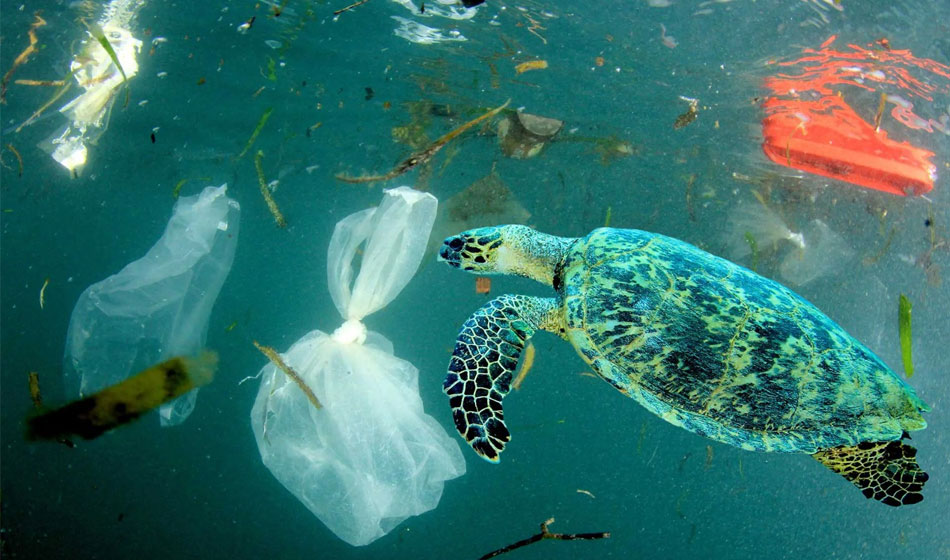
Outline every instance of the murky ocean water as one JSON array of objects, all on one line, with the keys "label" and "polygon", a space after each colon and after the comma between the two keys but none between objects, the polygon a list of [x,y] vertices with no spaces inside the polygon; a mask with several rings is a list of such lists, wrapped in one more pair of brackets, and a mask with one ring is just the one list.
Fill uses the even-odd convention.
[{"label": "murky ocean water", "polygon": [[[941,128],[950,118],[950,78],[940,73],[950,62],[950,7],[940,0],[900,0],[891,2],[630,0],[598,3],[494,2],[466,11],[459,6],[373,0],[333,17],[348,2],[152,2],[139,6],[128,29],[143,43],[125,107],[124,90],[118,91],[108,124],[74,174],[49,157],[49,140],[66,122],[56,109],[75,95],[75,87],[25,128],[16,129],[55,94],[59,86],[29,86],[15,80],[62,80],[88,31],[79,18],[99,19],[101,7],[85,2],[2,3],[0,71],[11,71],[39,11],[35,51],[9,75],[2,111],[2,291],[0,297],[2,399],[2,553],[9,558],[475,558],[537,532],[539,523],[554,516],[553,532],[611,532],[607,541],[543,542],[509,553],[509,558],[948,558],[950,483],[950,362],[942,346],[950,329],[950,137]],[[259,384],[239,382],[267,363],[251,342],[256,339],[283,351],[313,328],[331,332],[342,322],[327,292],[326,249],[336,221],[379,202],[382,189],[409,184],[446,202],[486,175],[510,190],[505,205],[493,198],[469,200],[465,208],[496,210],[548,233],[578,237],[601,225],[645,229],[680,238],[783,282],[814,303],[903,375],[897,316],[900,293],[913,301],[913,386],[931,407],[928,429],[912,434],[921,464],[930,474],[923,503],[894,509],[875,502],[807,456],[744,452],[672,427],[594,377],[570,345],[544,332],[535,337],[536,360],[522,387],[504,401],[512,440],[498,466],[480,459],[459,439],[469,472],[447,483],[437,509],[405,521],[384,538],[358,549],[339,540],[274,478],[261,461],[248,418]],[[37,371],[46,404],[67,403],[62,361],[70,315],[81,292],[146,253],[162,233],[176,199],[225,182],[243,210],[234,265],[211,314],[206,343],[222,356],[215,382],[202,390],[193,414],[180,427],[160,428],[157,413],[78,447],[25,442],[23,422],[32,409],[26,374]],[[835,85],[864,122],[879,122],[891,139],[931,151],[937,179],[925,196],[899,196],[792,169],[762,154],[764,81],[834,36],[838,52],[855,45],[882,53],[909,50],[932,69],[896,62],[924,84],[928,96],[913,98],[916,128],[893,117],[907,93],[874,79],[884,60],[866,59],[867,87]],[[461,322],[488,298],[475,292],[475,278],[438,263],[430,253],[405,291],[365,323],[394,342],[395,354],[418,367],[424,408],[457,440],[441,382]],[[429,161],[386,183],[347,184],[335,175],[382,174],[449,131],[510,99],[512,108],[565,122],[560,132],[535,158],[513,159],[500,150],[496,120],[452,140]],[[261,150],[261,168],[289,225],[277,228],[260,192],[253,156]],[[550,294],[545,287],[516,277],[493,277],[492,293]],[[518,64],[538,60],[548,67],[517,72]],[[269,112],[247,155],[237,158]],[[787,238],[801,232],[804,249]]]}]

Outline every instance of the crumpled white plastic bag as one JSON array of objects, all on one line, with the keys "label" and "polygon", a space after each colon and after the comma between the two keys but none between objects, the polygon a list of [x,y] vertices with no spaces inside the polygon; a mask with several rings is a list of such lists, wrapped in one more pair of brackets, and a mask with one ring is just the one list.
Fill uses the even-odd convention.
[{"label": "crumpled white plastic bag", "polygon": [[[237,202],[227,196],[227,185],[205,188],[199,195],[179,198],[163,235],[144,257],[129,264],[116,274],[87,288],[81,295],[73,311],[67,335],[64,369],[68,391],[84,396],[124,380],[130,375],[176,355],[195,354],[204,347],[209,318],[214,303],[231,267],[238,237],[240,208]],[[189,416],[194,407],[197,393],[196,389],[160,407],[160,417],[162,426],[179,424]]]},{"label": "crumpled white plastic bag", "polygon": [[[424,412],[418,389],[418,371],[412,364],[394,356],[392,345],[383,335],[367,331],[360,320],[389,303],[408,283],[421,261],[436,213],[437,199],[404,186],[386,192],[380,207],[355,213],[337,223],[328,252],[328,279],[332,298],[346,322],[331,335],[315,330],[302,337],[281,357],[295,371],[323,405],[317,410],[294,380],[270,363],[260,371],[261,385],[250,418],[263,462],[280,482],[340,538],[355,546],[366,545],[386,534],[406,518],[435,508],[441,498],[444,482],[465,474],[465,463],[457,442],[430,416]],[[353,261],[361,244],[363,248],[359,272],[354,281]]]}]

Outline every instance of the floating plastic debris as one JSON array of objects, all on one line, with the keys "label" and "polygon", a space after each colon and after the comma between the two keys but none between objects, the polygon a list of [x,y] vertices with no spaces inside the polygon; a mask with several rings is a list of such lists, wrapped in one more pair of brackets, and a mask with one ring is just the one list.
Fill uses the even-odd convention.
[{"label": "floating plastic debris", "polygon": [[[864,48],[850,43],[847,51],[830,48],[836,37],[832,36],[818,49],[805,49],[802,56],[794,60],[776,63],[784,69],[798,69],[798,74],[780,73],[765,80],[764,85],[771,95],[763,104],[766,116],[763,120],[763,150],[769,159],[780,165],[898,195],[922,195],[932,190],[937,176],[936,167],[931,160],[935,153],[906,141],[898,142],[889,138],[885,129],[890,122],[881,122],[884,105],[893,105],[890,114],[896,121],[911,129],[930,132],[943,125],[939,118],[923,118],[914,107],[915,100],[933,101],[934,94],[950,92],[950,67],[929,59],[917,58],[908,50],[891,49],[880,40]],[[859,92],[863,90],[880,94],[873,123],[866,120],[845,100],[843,93],[846,87]]]},{"label": "floating plastic debris", "polygon": [[419,44],[431,44],[454,41],[466,41],[467,39],[460,33],[456,31],[445,35],[441,30],[424,25],[409,19],[398,16],[390,16],[401,25],[394,30],[394,34],[411,42]]}]

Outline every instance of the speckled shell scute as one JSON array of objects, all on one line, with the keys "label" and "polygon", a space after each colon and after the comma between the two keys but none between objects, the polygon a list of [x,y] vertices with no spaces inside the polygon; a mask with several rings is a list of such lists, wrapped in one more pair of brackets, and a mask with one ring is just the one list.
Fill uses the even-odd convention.
[{"label": "speckled shell scute", "polygon": [[902,433],[927,426],[920,413],[928,408],[911,389],[873,353],[807,301],[781,285],[684,242],[644,231],[601,228],[576,241],[558,267],[555,283],[563,303],[567,335],[585,359],[607,381],[671,423],[712,438],[748,449],[813,453],[821,448],[899,439]]}]

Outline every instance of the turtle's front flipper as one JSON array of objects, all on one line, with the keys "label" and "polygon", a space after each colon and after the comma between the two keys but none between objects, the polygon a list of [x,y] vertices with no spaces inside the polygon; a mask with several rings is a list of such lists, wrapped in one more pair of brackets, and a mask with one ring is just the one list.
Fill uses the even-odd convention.
[{"label": "turtle's front flipper", "polygon": [[857,486],[867,498],[873,498],[891,506],[899,506],[917,503],[923,500],[922,489],[929,476],[919,466],[916,460],[916,449],[899,440],[886,442],[864,442],[854,446],[844,446],[821,450],[812,456],[836,473],[840,474]]},{"label": "turtle's front flipper", "polygon": [[444,383],[444,391],[449,397],[457,430],[480,456],[492,462],[498,462],[500,453],[511,436],[503,420],[502,399],[509,392],[511,380],[526,342],[539,329],[559,332],[560,313],[555,299],[512,295],[503,295],[489,302],[476,311],[462,326],[448,369],[448,374]]}]

